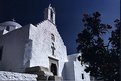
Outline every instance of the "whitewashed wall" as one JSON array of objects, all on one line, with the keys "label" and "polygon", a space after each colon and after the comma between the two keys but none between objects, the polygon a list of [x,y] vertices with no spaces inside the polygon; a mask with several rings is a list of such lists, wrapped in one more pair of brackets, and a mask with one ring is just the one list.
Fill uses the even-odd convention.
[{"label": "whitewashed wall", "polygon": [[24,57],[23,59],[24,55],[26,40],[28,39],[29,35],[29,27],[27,26],[28,27],[24,27],[17,29],[5,34],[1,37],[0,46],[3,46],[3,51],[1,63],[2,67],[1,69],[7,71],[14,71],[19,72],[23,71],[24,67],[23,63]]},{"label": "whitewashed wall", "polygon": [[[85,70],[85,65],[81,65],[80,62],[76,61],[74,63],[74,70],[75,74],[74,72],[75,76],[75,81],[90,81],[90,77],[89,73],[87,73],[83,70]],[[82,79],[82,73],[84,75],[84,79]]]},{"label": "whitewashed wall", "polygon": [[65,71],[64,80],[71,81],[75,81],[75,75],[74,68],[74,64],[71,60],[71,62],[67,62],[65,65]]},{"label": "whitewashed wall", "polygon": [[[58,75],[61,76],[62,76],[62,72],[64,67],[64,63],[67,62],[67,52],[66,47],[63,42],[61,37],[60,36],[60,35],[57,30],[56,26],[49,21],[47,20],[46,20],[41,23],[36,26],[38,27],[36,27],[32,25],[31,24],[30,31],[30,35],[29,39],[32,39],[32,58],[30,62],[30,67],[37,66],[43,66],[49,68],[49,61],[48,57],[51,57],[56,59],[60,62],[58,63],[59,65],[59,71]],[[55,40],[54,44],[56,49],[55,52],[55,56],[52,55],[52,50],[51,48],[53,40],[52,42],[51,37],[51,33],[54,34],[55,38]]]},{"label": "whitewashed wall", "polygon": [[[65,70],[66,79],[65,77],[66,80],[77,81],[90,81],[90,77],[89,73],[87,73],[83,70],[85,70],[85,65],[83,65],[85,64],[81,65],[81,62],[77,60],[77,57],[81,55],[82,54],[78,53],[76,54],[68,55],[68,58],[69,62],[67,62],[65,66],[66,66],[66,72]],[[84,79],[82,79],[82,74],[84,74]]]}]

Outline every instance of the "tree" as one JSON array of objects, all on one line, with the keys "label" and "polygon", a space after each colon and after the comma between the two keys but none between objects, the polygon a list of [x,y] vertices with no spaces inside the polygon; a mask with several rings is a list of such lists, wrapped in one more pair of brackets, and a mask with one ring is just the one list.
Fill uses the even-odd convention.
[{"label": "tree", "polygon": [[[116,43],[114,44],[112,43],[116,42],[112,36],[109,40],[109,42],[106,46],[103,36],[104,35],[112,28],[109,24],[103,24],[100,19],[101,15],[99,12],[95,12],[94,14],[93,12],[93,15],[84,14],[84,17],[82,21],[83,21],[85,29],[80,33],[78,35],[78,39],[76,41],[78,44],[77,51],[82,53],[82,60],[84,63],[88,63],[89,65],[85,70],[86,72],[90,72],[90,75],[95,77],[97,79],[103,79],[105,81],[114,81],[116,78],[116,74],[114,73],[118,71],[115,71],[115,68],[118,68],[116,64],[120,61],[116,59],[119,58],[114,52],[116,50],[112,49],[111,48],[110,42],[112,45],[112,47],[114,47]],[[115,80],[118,81],[120,80]],[[114,35],[113,33],[112,35]],[[119,41],[118,39],[117,41]],[[114,61],[115,59],[115,63]]]},{"label": "tree", "polygon": [[115,26],[116,28],[113,32],[112,30],[111,37],[109,39],[110,44],[111,42],[112,48],[109,50],[111,51],[110,54],[112,58],[112,62],[110,63],[112,63],[114,68],[113,73],[112,77],[113,75],[113,79],[115,79],[115,81],[120,81],[120,61],[121,57],[120,59],[121,55],[120,56],[121,52],[121,47],[120,49],[121,42],[120,44],[121,40],[120,35],[121,37],[120,31],[121,25],[121,21],[119,21],[118,19],[113,22],[115,22]]}]

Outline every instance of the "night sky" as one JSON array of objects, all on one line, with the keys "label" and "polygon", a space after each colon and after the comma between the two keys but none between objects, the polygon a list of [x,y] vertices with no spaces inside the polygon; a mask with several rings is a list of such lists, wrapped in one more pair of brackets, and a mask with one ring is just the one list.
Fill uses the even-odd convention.
[{"label": "night sky", "polygon": [[17,22],[21,24],[21,25],[25,25],[30,23],[35,24],[36,24],[42,21],[44,16],[44,14],[43,13],[45,8],[47,8],[50,3],[51,3],[54,8],[55,6],[56,14],[56,22],[58,30],[61,35],[68,50],[68,54],[71,54],[76,52],[76,49],[77,45],[75,41],[77,39],[77,35],[81,30],[82,32],[83,27],[82,18],[84,13],[88,13],[90,14],[94,12],[99,11],[102,15],[102,19],[104,23],[107,23],[113,25],[114,23],[113,21],[118,18],[119,18],[120,14],[120,0],[0,0],[0,22],[8,21],[13,19],[13,17],[16,21]]}]

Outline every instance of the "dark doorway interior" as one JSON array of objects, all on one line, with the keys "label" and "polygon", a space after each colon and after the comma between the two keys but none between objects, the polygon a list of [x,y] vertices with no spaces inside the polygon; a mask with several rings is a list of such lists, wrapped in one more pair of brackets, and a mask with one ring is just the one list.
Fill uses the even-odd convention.
[{"label": "dark doorway interior", "polygon": [[53,64],[52,62],[51,67],[51,72],[54,74],[52,75],[57,75],[57,68],[56,64]]},{"label": "dark doorway interior", "polygon": [[3,46],[0,46],[0,62],[2,60],[3,48]]}]

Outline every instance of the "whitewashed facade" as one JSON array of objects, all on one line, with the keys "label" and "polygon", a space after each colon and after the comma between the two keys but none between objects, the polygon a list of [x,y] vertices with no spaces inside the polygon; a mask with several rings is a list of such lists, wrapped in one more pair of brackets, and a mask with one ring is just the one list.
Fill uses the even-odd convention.
[{"label": "whitewashed facade", "polygon": [[[63,77],[64,80],[83,81],[90,81],[90,78],[89,73],[84,72],[85,66],[86,65],[81,65],[81,63],[77,58],[82,55],[78,54],[76,54],[67,56],[67,50],[61,37],[57,29],[55,19],[55,10],[49,4],[49,6],[45,11],[45,19],[41,22],[36,25],[37,26],[30,24],[25,26],[21,26],[21,25],[13,21],[8,21],[0,24],[0,70],[3,71],[20,72],[24,72],[26,68],[31,67],[40,66],[48,68],[50,72],[51,72],[56,76]],[[56,68],[56,72],[55,70]]]}]

